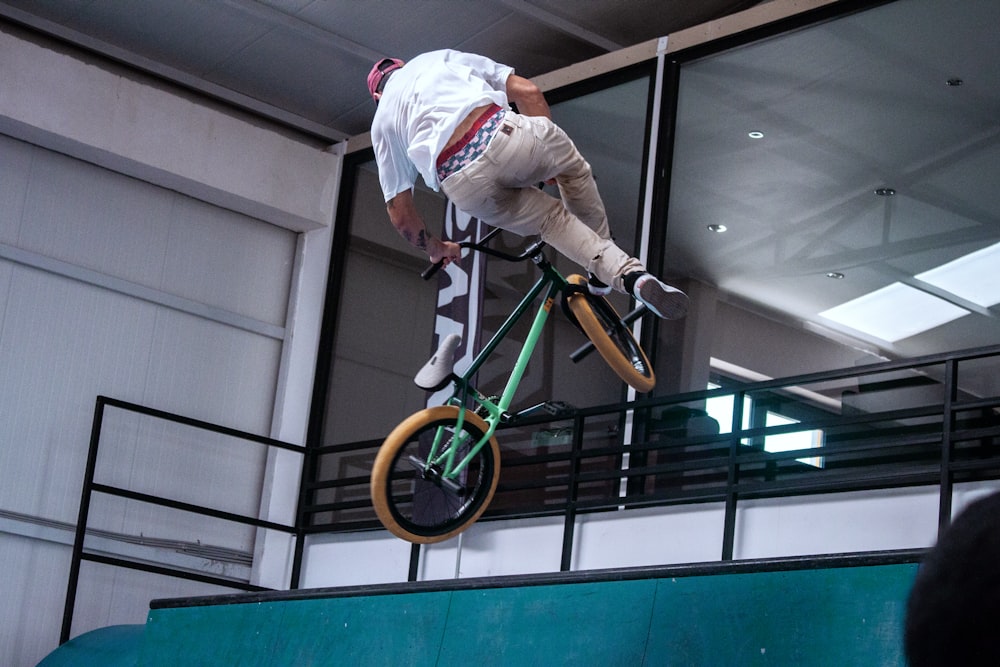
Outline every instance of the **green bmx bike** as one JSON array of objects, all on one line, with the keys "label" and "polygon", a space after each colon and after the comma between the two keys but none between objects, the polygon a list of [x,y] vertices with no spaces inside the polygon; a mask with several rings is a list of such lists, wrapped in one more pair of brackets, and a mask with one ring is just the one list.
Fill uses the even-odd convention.
[{"label": "green bmx bike", "polygon": [[[571,355],[574,362],[595,348],[621,379],[640,392],[650,392],[656,381],[647,357],[627,326],[646,311],[641,305],[622,319],[604,297],[589,293],[587,279],[579,275],[564,276],[544,257],[544,242],[538,240],[516,256],[487,247],[488,242],[500,231],[497,227],[477,243],[461,243],[462,247],[513,262],[533,260],[542,275],[461,375],[455,375],[453,357],[461,339],[455,334],[445,337],[430,360],[415,377],[416,384],[427,391],[439,391],[453,383],[454,391],[444,404],[419,411],[401,422],[387,437],[377,453],[371,476],[371,498],[378,518],[391,533],[413,543],[437,543],[456,535],[474,523],[486,509],[497,487],[500,471],[500,452],[494,432],[501,423],[511,423],[527,412],[511,413],[509,408],[557,297],[567,315],[590,341]],[[472,378],[522,317],[526,317],[539,297],[543,297],[500,397],[486,397],[472,385]],[[436,265],[424,272],[425,280],[437,270]]]}]

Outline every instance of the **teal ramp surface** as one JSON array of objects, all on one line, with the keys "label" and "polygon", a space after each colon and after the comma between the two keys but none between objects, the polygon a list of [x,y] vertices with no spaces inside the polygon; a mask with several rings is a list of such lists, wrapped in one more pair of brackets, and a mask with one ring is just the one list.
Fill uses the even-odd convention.
[{"label": "teal ramp surface", "polygon": [[915,563],[665,577],[668,567],[651,574],[610,574],[604,580],[559,582],[556,576],[512,587],[495,587],[495,581],[464,580],[448,588],[412,585],[412,592],[400,592],[398,587],[284,593],[155,602],[145,629],[138,665],[145,667],[175,667],[179,665],[304,666],[308,665],[486,667],[496,665],[653,666],[821,666],[904,666],[901,642],[905,603],[916,569]]},{"label": "teal ramp surface", "polygon": [[138,663],[140,648],[144,633],[144,625],[117,625],[98,629],[80,635],[62,645],[39,663],[37,667],[135,667]]}]

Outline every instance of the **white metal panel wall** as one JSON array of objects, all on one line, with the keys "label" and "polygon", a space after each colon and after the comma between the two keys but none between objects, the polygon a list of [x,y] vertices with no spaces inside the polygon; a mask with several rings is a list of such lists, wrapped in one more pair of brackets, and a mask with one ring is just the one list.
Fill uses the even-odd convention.
[{"label": "white metal panel wall", "polygon": [[0,560],[3,564],[4,576],[0,578],[0,594],[5,602],[0,608],[0,661],[12,667],[31,667],[57,644],[59,637],[59,627],[52,620],[61,616],[63,600],[54,592],[60,578],[64,589],[71,556],[69,548],[45,540],[0,533]]},{"label": "white metal panel wall", "polygon": [[[735,560],[931,547],[936,538],[939,488],[921,488],[823,494],[814,496],[741,501],[737,515]],[[724,508],[718,504],[639,509],[579,515],[575,530],[571,570],[721,562]],[[553,572],[559,571],[563,527],[561,518],[478,522],[459,537],[421,548],[420,580],[429,580]],[[311,586],[344,586],[407,581],[409,544],[382,531],[351,534],[315,535],[307,540],[305,581]],[[956,485],[952,517],[975,499],[998,489],[997,481]]]},{"label": "white metal panel wall", "polygon": [[[0,550],[7,573],[1,580],[0,663],[20,664],[30,655],[36,660],[56,645],[68,571],[70,532],[38,523],[75,524],[96,395],[102,394],[269,436],[298,234],[32,145],[0,135],[0,525]],[[182,459],[184,448],[171,452],[171,439],[185,439],[167,433],[156,456],[118,457],[114,462],[115,476],[155,482],[155,487],[206,488],[224,496],[216,471]],[[149,593],[135,592],[134,577],[111,578],[122,583],[105,602],[89,601],[85,610],[104,610],[98,619],[79,615],[73,633],[130,616],[142,623]],[[228,491],[245,499],[235,510],[256,514],[265,459],[259,448],[233,449],[222,461],[234,478],[254,482]],[[252,552],[252,532],[218,538]],[[195,534],[176,516],[170,522],[171,538]],[[181,583],[160,582],[158,590],[183,592]],[[123,519],[117,524],[132,529],[136,521]],[[81,590],[105,590],[82,581]]]}]

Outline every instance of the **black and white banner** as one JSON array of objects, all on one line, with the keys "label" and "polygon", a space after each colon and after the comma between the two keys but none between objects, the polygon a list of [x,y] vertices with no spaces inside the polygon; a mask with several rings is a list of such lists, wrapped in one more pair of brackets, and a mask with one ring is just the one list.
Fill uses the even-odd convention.
[{"label": "black and white banner", "polygon": [[[479,346],[481,333],[481,311],[483,300],[483,285],[485,277],[485,255],[477,252],[469,252],[460,262],[452,262],[439,273],[439,287],[432,352],[436,349],[443,339],[450,334],[458,334],[462,339],[455,356],[455,373],[460,374],[469,367]],[[448,201],[442,235],[444,240],[460,243],[465,241],[474,242],[482,238],[484,225],[477,219],[462,212],[452,203]],[[453,388],[449,386],[428,397],[427,405],[431,407],[442,404],[451,394]]]}]

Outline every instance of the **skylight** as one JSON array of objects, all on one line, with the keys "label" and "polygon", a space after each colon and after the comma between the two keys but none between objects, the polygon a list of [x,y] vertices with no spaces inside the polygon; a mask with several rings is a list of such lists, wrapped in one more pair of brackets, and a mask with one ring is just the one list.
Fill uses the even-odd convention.
[{"label": "skylight", "polygon": [[987,308],[1000,303],[1000,242],[915,276],[918,279],[954,294],[968,301]]},{"label": "skylight", "polygon": [[901,283],[894,283],[888,286],[822,312],[820,316],[843,326],[888,342],[894,342],[926,331],[966,315],[969,311],[922,291]]}]

